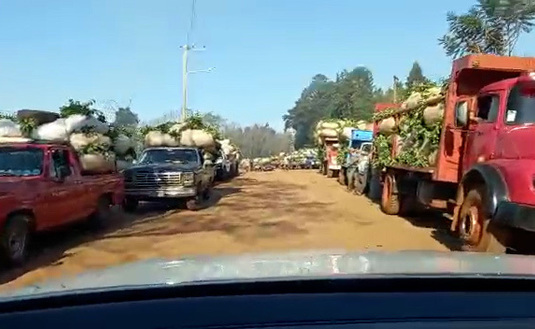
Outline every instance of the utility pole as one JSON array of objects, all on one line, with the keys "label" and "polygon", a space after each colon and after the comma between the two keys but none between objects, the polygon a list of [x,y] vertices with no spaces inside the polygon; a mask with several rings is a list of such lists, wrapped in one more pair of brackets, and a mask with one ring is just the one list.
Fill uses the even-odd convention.
[{"label": "utility pole", "polygon": [[203,51],[207,48],[204,47],[198,48],[194,45],[189,45],[187,44],[180,47],[183,49],[182,68],[182,95],[183,99],[181,113],[180,117],[182,122],[186,119],[187,115],[187,107],[188,75],[195,73],[207,73],[213,70],[214,67],[202,70],[188,71],[188,53],[191,51]]},{"label": "utility pole", "polygon": [[393,76],[393,101],[396,105],[397,103],[397,88],[399,80],[400,79],[396,76]]}]

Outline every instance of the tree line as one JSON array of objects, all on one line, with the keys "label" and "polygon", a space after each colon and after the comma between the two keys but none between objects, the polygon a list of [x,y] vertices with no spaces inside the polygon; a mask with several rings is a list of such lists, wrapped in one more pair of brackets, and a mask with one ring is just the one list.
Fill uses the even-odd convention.
[{"label": "tree line", "polygon": [[[395,76],[392,83],[398,97],[394,98],[394,88],[383,89],[374,84],[372,72],[367,67],[357,67],[351,70],[342,70],[332,80],[322,74],[315,74],[308,86],[304,88],[294,105],[283,117],[285,128],[292,128],[296,130],[295,143],[296,148],[314,145],[313,130],[319,120],[328,118],[370,120],[374,110],[374,104],[380,102],[394,102],[404,98],[411,85],[429,80],[423,75],[422,68],[415,61],[404,82]],[[447,13],[448,31],[438,39],[438,44],[442,46],[447,55],[453,59],[469,54],[486,53],[500,55],[512,55],[519,36],[532,30],[535,18],[535,0],[479,0],[465,14]]]}]

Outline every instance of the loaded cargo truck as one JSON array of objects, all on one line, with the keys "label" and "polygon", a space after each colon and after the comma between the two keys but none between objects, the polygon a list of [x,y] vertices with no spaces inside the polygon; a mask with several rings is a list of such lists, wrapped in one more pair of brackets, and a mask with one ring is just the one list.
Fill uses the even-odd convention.
[{"label": "loaded cargo truck", "polygon": [[[371,147],[371,142],[373,138],[373,130],[369,130],[351,129],[351,137],[348,141],[348,148],[356,150],[358,153],[358,157],[367,152]],[[343,185],[348,185],[348,180],[347,173],[348,169],[347,164],[350,155],[349,152],[346,156],[345,163],[341,167],[339,178],[339,182]]]},{"label": "loaded cargo truck", "polygon": [[324,157],[322,163],[322,171],[323,175],[328,175],[326,176],[330,178],[338,176],[341,166],[338,162],[337,159],[339,148],[339,139],[336,137],[328,137],[323,140]]},{"label": "loaded cargo truck", "polygon": [[[422,206],[446,210],[453,213],[451,228],[461,239],[464,250],[483,252],[504,252],[507,247],[515,248],[520,240],[515,237],[535,231],[535,152],[531,142],[535,137],[535,76],[529,72],[535,71],[535,58],[505,57],[490,55],[469,55],[454,61],[448,86],[445,93],[442,121],[435,164],[424,167],[391,164],[384,168],[381,207],[384,213],[393,215],[415,210]],[[411,110],[402,108],[393,111],[389,119],[393,118],[397,125]],[[396,158],[396,140],[392,139],[392,158]]]}]

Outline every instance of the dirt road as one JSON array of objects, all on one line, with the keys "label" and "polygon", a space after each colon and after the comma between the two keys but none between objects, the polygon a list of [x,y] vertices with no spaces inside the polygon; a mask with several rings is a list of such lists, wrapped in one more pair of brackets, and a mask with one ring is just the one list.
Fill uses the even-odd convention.
[{"label": "dirt road", "polygon": [[149,258],[175,258],[180,256],[200,254],[227,254],[249,252],[304,249],[335,249],[356,250],[371,249],[394,250],[416,249],[435,250],[448,250],[454,246],[452,239],[447,235],[445,227],[447,223],[434,218],[411,220],[382,214],[377,205],[366,198],[350,194],[333,179],[329,179],[312,171],[276,171],[272,172],[250,173],[219,185],[215,188],[210,207],[197,212],[182,210],[145,207],[140,215],[119,215],[109,230],[101,233],[88,233],[85,227],[74,228],[38,238],[32,257],[26,266],[3,273],[0,277],[4,290],[64,275],[76,274],[88,269],[104,267],[115,264]]}]

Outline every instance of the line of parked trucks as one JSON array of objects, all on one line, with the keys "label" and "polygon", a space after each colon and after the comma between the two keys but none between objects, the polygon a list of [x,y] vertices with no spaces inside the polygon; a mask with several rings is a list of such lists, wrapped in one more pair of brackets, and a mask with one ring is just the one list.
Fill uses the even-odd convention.
[{"label": "line of parked trucks", "polygon": [[[490,55],[469,55],[453,61],[450,79],[441,92],[430,99],[420,98],[414,106],[403,104],[377,104],[373,130],[374,146],[371,152],[363,152],[369,163],[381,162],[387,148],[388,163],[378,166],[367,166],[361,174],[365,180],[360,192],[370,191],[374,195],[374,185],[382,186],[380,200],[382,212],[391,215],[403,215],[417,212],[423,209],[438,209],[451,214],[451,231],[463,242],[463,250],[469,251],[502,253],[509,249],[517,250],[530,249],[535,229],[535,151],[531,144],[535,137],[535,62],[533,58],[509,57]],[[433,159],[412,165],[400,155],[407,140],[399,139],[399,132],[403,129],[408,129],[408,135],[413,134],[407,126],[408,118],[413,120],[429,109],[440,107],[436,146],[432,151]],[[338,148],[331,146],[339,142],[326,140],[324,144],[325,153],[323,170],[326,175],[333,176],[344,169],[335,161]],[[420,146],[417,142],[406,146],[413,149],[411,154],[415,155]],[[383,127],[390,125],[390,133],[385,133]],[[375,143],[380,139],[387,144]],[[352,139],[350,143],[358,142]]]},{"label": "line of parked trucks", "polygon": [[170,147],[149,147],[144,150],[131,167],[119,171],[116,165],[112,170],[101,172],[88,172],[81,162],[81,156],[69,142],[55,142],[35,140],[2,138],[0,145],[0,259],[6,264],[20,264],[24,262],[32,236],[36,233],[55,229],[64,225],[87,220],[96,227],[103,227],[111,220],[112,206],[118,205],[128,212],[136,210],[140,201],[155,201],[175,204],[180,201],[190,210],[198,209],[202,202],[210,197],[214,181],[230,179],[238,174],[239,151],[228,155],[221,149],[214,161],[207,160],[203,148],[178,146]]}]

